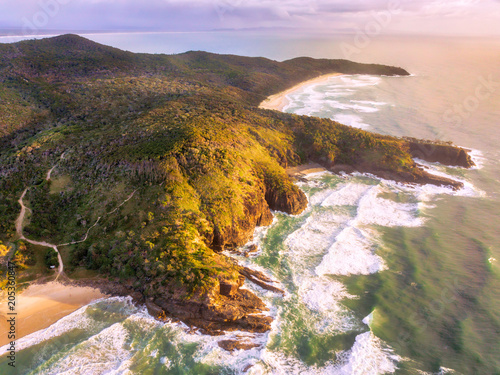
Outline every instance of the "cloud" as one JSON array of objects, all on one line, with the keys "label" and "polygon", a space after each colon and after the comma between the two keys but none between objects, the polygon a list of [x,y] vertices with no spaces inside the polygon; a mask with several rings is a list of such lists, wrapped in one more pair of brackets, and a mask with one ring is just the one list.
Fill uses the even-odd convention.
[{"label": "cloud", "polygon": [[[438,30],[444,19],[452,19],[472,31],[491,26],[492,30],[500,34],[500,1],[488,0],[333,0],[150,0],[142,2],[134,0],[3,0],[0,3],[0,29],[17,28],[44,30],[52,29],[65,30],[146,30],[177,31],[195,31],[228,28],[287,27],[335,31],[340,28],[354,28],[373,17],[373,13],[386,11],[390,5],[396,4],[401,13],[394,18],[394,24],[410,32],[420,29]],[[459,26],[453,27],[457,33]],[[385,31],[390,32],[391,26]]]}]

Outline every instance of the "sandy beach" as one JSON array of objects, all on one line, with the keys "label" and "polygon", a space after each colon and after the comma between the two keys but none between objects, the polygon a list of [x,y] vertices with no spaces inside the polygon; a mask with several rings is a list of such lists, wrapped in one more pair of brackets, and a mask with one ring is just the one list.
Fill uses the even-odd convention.
[{"label": "sandy beach", "polygon": [[270,96],[259,105],[259,108],[275,110],[282,111],[283,109],[288,103],[287,95],[297,90],[310,85],[317,84],[325,82],[330,78],[336,76],[341,75],[341,73],[333,73],[329,74],[323,75],[303,82],[277,94]]},{"label": "sandy beach", "polygon": [[308,163],[306,164],[305,164],[294,167],[287,168],[286,173],[291,177],[304,177],[308,174],[322,172],[324,172],[328,170],[319,164],[315,163]]},{"label": "sandy beach", "polygon": [[[65,316],[75,311],[79,308],[95,300],[106,296],[96,289],[89,287],[83,287],[66,285],[56,282],[32,285],[17,295],[16,308],[16,340],[29,334],[48,327]],[[11,340],[8,340],[7,307],[6,298],[2,296],[0,304],[0,347],[6,344]]]}]

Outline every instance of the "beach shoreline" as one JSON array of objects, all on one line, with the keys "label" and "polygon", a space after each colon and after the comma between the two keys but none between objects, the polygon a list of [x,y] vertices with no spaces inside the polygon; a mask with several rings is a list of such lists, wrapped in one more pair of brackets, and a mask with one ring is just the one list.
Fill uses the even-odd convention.
[{"label": "beach shoreline", "polygon": [[278,93],[270,96],[260,103],[259,108],[264,109],[283,111],[283,110],[289,103],[287,96],[293,92],[298,90],[304,87],[311,85],[323,83],[329,80],[330,78],[342,75],[342,73],[331,73],[329,74],[325,74],[309,80],[300,83],[288,89]]},{"label": "beach shoreline", "polygon": [[[18,293],[16,300],[16,336],[14,341],[33,333],[46,328],[80,308],[94,301],[103,298],[110,296],[103,293],[97,288],[86,286],[80,286],[52,281],[51,282],[40,284],[33,284],[24,290]],[[0,347],[6,345],[11,341],[8,337],[9,326],[7,320],[9,316],[6,296],[2,296],[0,300]]]},{"label": "beach shoreline", "polygon": [[290,167],[286,169],[286,173],[291,177],[297,179],[304,178],[309,174],[324,172],[325,172],[329,171],[324,167],[317,163],[311,162],[310,163],[302,164],[294,167]]}]

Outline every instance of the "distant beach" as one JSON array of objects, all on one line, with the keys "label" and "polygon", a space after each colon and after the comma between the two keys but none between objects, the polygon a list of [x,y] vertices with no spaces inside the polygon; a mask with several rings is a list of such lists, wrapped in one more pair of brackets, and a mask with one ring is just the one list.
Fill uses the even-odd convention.
[{"label": "distant beach", "polygon": [[287,168],[286,171],[289,176],[297,178],[304,177],[309,174],[322,172],[326,172],[328,170],[319,164],[311,162],[311,163],[304,164],[294,167]]},{"label": "distant beach", "polygon": [[[48,327],[60,319],[95,300],[107,296],[96,289],[89,287],[85,287],[66,285],[56,282],[50,282],[45,284],[34,284],[18,294],[16,304],[16,340],[32,333]],[[0,304],[0,347],[8,343],[8,339],[7,308],[6,298],[2,296]]]},{"label": "distant beach", "polygon": [[330,74],[326,74],[303,82],[296,85],[291,88],[274,95],[270,96],[259,105],[259,108],[266,109],[282,111],[288,103],[287,95],[304,87],[307,86],[326,82],[329,78],[341,75],[341,73],[332,73]]}]

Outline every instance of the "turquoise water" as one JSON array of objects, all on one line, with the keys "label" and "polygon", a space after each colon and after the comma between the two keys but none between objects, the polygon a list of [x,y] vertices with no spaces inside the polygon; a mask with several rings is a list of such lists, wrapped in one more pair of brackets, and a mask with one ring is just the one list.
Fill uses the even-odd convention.
[{"label": "turquoise water", "polygon": [[[409,77],[339,76],[289,95],[288,112],[332,118],[350,125],[381,133],[447,140],[471,149],[479,167],[469,170],[424,163],[432,173],[444,174],[465,182],[465,188],[458,191],[430,186],[408,187],[366,175],[336,176],[326,173],[309,176],[309,181],[300,184],[311,202],[304,214],[294,217],[278,213],[272,226],[257,230],[254,241],[260,248],[255,258],[239,258],[241,263],[269,274],[286,293],[285,298],[245,283],[266,301],[275,320],[268,334],[232,333],[222,337],[211,337],[189,332],[182,324],[155,322],[142,307],[132,306],[127,298],[115,298],[88,305],[46,329],[21,340],[18,361],[26,367],[17,369],[20,374],[234,374],[334,374],[500,374],[500,294],[499,289],[500,223],[500,164],[498,119],[500,114],[500,42],[488,40],[389,38],[375,40],[352,59],[403,66],[413,74]],[[340,43],[350,43],[350,37],[238,35],[223,33],[206,35],[129,35],[129,50],[146,47],[157,52],[177,52],[193,49],[266,56],[277,59],[306,55],[317,57],[342,57]],[[261,348],[231,353],[219,349],[218,340],[238,337],[261,344]],[[106,35],[94,39],[124,48],[125,38]]]}]

